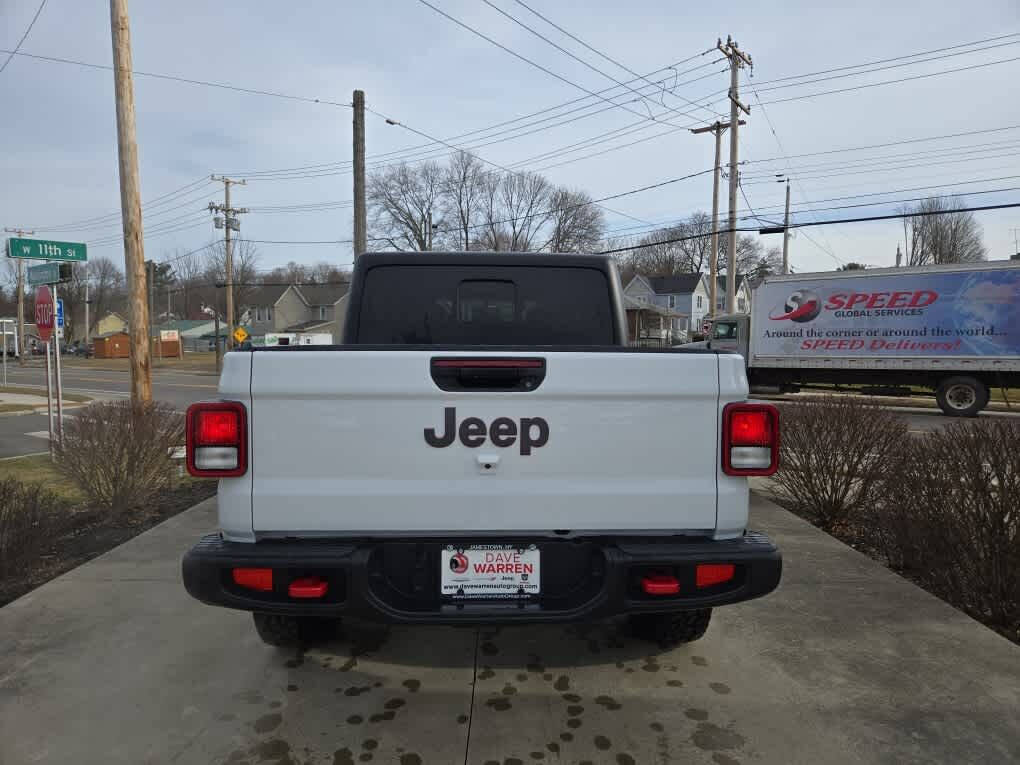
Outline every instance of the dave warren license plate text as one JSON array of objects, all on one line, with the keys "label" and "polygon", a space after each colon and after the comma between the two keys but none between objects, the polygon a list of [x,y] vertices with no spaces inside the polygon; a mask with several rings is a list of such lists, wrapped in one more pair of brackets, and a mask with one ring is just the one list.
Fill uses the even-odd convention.
[{"label": "dave warren license plate text", "polygon": [[497,598],[515,598],[540,594],[540,552],[534,545],[524,549],[501,545],[479,545],[459,547],[448,545],[441,553],[441,594],[445,596]]}]

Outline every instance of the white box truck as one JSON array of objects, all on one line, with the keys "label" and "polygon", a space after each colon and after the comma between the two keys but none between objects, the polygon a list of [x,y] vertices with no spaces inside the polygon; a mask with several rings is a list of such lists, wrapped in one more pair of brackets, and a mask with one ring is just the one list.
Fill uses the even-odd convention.
[{"label": "white box truck", "polygon": [[943,413],[952,416],[974,416],[988,404],[990,388],[1020,386],[1020,263],[1003,262],[800,274],[768,277],[752,292],[752,314],[721,315],[715,318],[707,345],[714,350],[736,350],[744,356],[750,385],[754,389],[796,390],[801,384],[822,383],[923,387],[932,390]]}]

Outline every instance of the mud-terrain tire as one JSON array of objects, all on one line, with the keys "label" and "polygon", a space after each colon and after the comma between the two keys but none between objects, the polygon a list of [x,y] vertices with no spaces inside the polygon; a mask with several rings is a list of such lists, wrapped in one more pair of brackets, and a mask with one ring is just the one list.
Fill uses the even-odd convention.
[{"label": "mud-terrain tire", "polygon": [[663,648],[670,648],[680,644],[693,642],[703,637],[707,630],[711,619],[712,608],[665,613],[641,614],[631,615],[630,620],[632,632],[638,638],[656,643]]}]

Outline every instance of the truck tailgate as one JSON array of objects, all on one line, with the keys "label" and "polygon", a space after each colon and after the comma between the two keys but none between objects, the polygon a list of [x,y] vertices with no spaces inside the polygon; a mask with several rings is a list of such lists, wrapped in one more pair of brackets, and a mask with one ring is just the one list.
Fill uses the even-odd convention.
[{"label": "truck tailgate", "polygon": [[[712,353],[628,352],[487,352],[353,349],[341,350],[258,352],[252,354],[250,423],[253,530],[260,536],[428,534],[478,532],[703,532],[715,529],[720,405],[718,359]],[[442,390],[432,376],[432,362],[436,359],[544,360],[544,377],[535,389],[515,391]]]}]

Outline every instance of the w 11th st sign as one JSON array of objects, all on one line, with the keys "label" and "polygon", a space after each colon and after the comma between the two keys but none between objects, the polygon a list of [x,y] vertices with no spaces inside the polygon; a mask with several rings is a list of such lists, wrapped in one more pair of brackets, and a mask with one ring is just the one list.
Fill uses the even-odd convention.
[{"label": "w 11th st sign", "polygon": [[37,259],[59,261],[76,261],[83,262],[87,260],[87,249],[85,243],[76,243],[18,238],[11,238],[7,240],[8,256],[14,258]]}]

